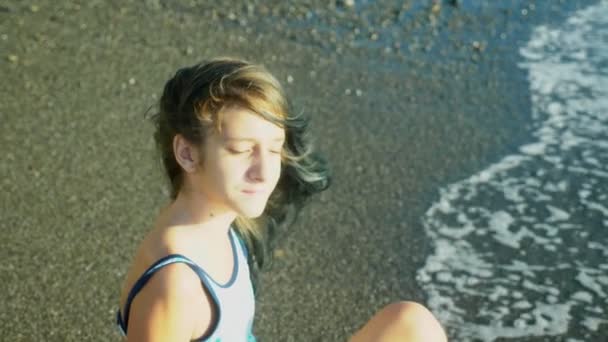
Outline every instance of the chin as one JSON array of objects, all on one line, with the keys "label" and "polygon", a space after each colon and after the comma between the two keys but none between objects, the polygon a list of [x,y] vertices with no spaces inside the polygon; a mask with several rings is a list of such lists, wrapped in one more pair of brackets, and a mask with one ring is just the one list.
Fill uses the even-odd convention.
[{"label": "chin", "polygon": [[259,204],[249,203],[246,205],[236,205],[235,210],[238,214],[240,216],[248,218],[256,218],[262,215],[264,212],[266,205],[265,201],[263,204]]},{"label": "chin", "polygon": [[244,209],[246,208],[241,208],[240,213],[241,216],[248,218],[257,218],[263,214],[264,212],[264,207],[260,207],[262,208],[250,208]]},{"label": "chin", "polygon": [[258,199],[237,200],[233,201],[233,208],[238,214],[240,216],[253,219],[259,217],[264,213],[267,203],[267,198],[256,198]]}]

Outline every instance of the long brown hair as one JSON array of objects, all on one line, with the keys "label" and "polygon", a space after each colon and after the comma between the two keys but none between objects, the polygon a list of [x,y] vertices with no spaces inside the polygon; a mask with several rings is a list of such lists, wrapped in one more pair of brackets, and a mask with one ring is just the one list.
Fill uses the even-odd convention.
[{"label": "long brown hair", "polygon": [[329,169],[325,160],[313,149],[308,134],[309,118],[303,114],[292,115],[281,84],[264,67],[241,60],[228,58],[221,58],[179,69],[165,85],[157,111],[151,118],[155,126],[154,138],[170,187],[170,196],[173,201],[182,187],[184,174],[173,153],[173,139],[178,133],[191,143],[201,146],[212,131],[221,129],[221,112],[226,106],[236,105],[246,108],[275,123],[285,130],[286,140],[282,153],[281,175],[277,185],[270,197],[264,212],[260,217],[253,219],[238,216],[234,223],[235,230],[248,246],[248,257],[255,286],[257,282],[257,270],[261,269],[270,255],[278,232],[283,231],[294,222],[299,211],[312,195],[328,188],[330,183]]}]

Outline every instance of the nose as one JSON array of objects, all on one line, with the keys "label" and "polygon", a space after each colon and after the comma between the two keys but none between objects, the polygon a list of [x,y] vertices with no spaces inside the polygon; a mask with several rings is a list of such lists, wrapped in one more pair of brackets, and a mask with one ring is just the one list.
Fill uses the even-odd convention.
[{"label": "nose", "polygon": [[263,182],[267,181],[270,175],[272,168],[272,156],[267,152],[258,149],[258,150],[253,159],[253,161],[248,171],[248,177],[251,181],[258,182]]}]

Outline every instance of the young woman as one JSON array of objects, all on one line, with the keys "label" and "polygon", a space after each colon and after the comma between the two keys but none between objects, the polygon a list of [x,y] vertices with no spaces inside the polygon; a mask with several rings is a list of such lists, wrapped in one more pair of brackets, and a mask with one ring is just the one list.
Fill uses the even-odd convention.
[{"label": "young woman", "polygon": [[[329,187],[328,169],[324,160],[313,151],[307,137],[307,118],[291,115],[282,89],[278,81],[261,66],[235,59],[217,59],[206,63],[180,69],[165,85],[158,112],[152,117],[156,128],[154,137],[170,184],[170,202],[159,211],[153,230],[148,233],[139,246],[126,277],[121,296],[117,324],[128,341],[255,341],[252,331],[254,312],[254,286],[257,272],[263,265],[276,230],[292,223],[300,209],[312,195]],[[440,325],[425,308],[415,303],[402,302],[392,304],[380,311],[353,337],[351,341],[445,341],[445,336]]]}]

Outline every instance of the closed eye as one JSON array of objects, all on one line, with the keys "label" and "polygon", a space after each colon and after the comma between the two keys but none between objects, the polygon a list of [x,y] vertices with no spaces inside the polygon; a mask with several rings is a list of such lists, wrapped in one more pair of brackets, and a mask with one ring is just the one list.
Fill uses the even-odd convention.
[{"label": "closed eye", "polygon": [[[226,148],[227,151],[232,154],[241,154],[250,153],[254,150],[250,149],[240,149],[230,148]],[[270,153],[275,154],[281,154],[282,152],[282,148],[277,149],[279,150],[269,150]]]},{"label": "closed eye", "polygon": [[251,149],[241,150],[231,149],[229,148],[227,149],[230,153],[235,154],[240,154],[247,153],[251,152]]}]

